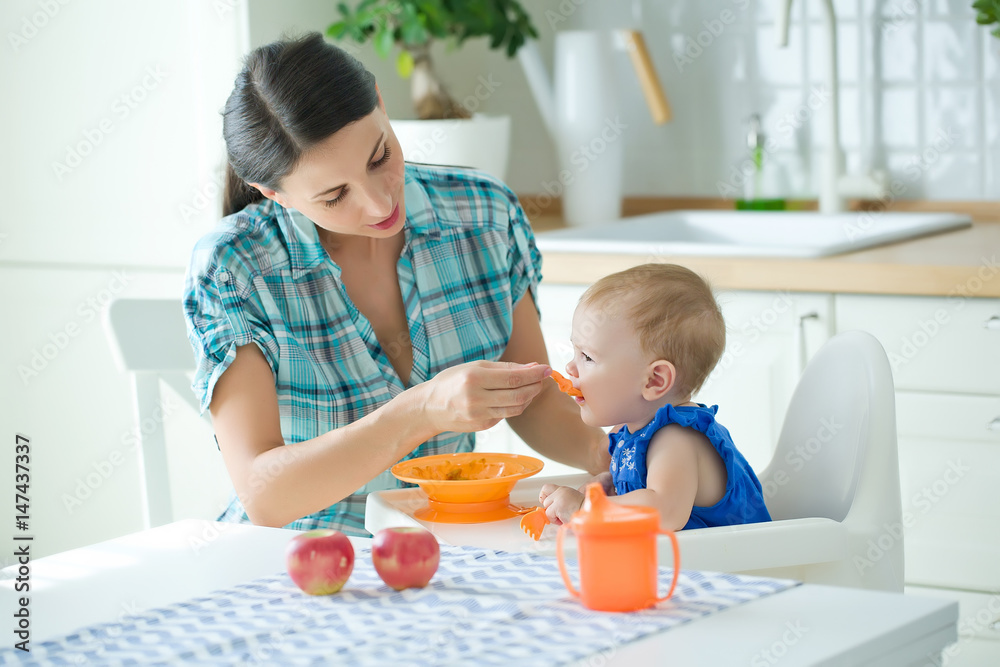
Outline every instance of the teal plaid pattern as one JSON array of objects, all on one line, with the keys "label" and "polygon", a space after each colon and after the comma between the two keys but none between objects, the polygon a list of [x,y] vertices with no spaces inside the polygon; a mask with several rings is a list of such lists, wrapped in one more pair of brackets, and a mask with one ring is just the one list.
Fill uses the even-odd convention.
[{"label": "teal plaid pattern", "polygon": [[[541,277],[541,259],[529,224],[514,193],[498,179],[474,170],[406,164],[404,246],[397,266],[413,349],[413,368],[406,386],[393,369],[370,324],[349,299],[338,268],[321,245],[314,224],[299,212],[266,200],[227,217],[196,244],[185,280],[184,312],[197,366],[192,386],[203,411],[210,405],[214,385],[235,357],[237,347],[254,343],[260,348],[274,375],[284,441],[289,444],[308,440],[351,423],[382,406],[406,388],[428,380],[442,370],[463,362],[500,359],[510,337],[514,306],[528,290],[534,295]],[[364,512],[367,493],[405,486],[386,471],[341,502],[285,526],[298,530],[328,526],[365,537]],[[420,445],[406,458],[473,450],[475,434],[445,432]],[[218,521],[250,522],[235,491]]]}]

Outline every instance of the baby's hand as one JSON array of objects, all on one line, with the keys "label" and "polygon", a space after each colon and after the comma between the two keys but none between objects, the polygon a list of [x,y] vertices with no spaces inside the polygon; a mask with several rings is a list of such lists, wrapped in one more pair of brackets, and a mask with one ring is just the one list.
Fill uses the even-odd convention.
[{"label": "baby's hand", "polygon": [[553,525],[560,525],[569,521],[574,513],[580,510],[584,499],[583,494],[569,487],[546,484],[542,489],[540,496],[540,501],[546,510],[546,516]]}]

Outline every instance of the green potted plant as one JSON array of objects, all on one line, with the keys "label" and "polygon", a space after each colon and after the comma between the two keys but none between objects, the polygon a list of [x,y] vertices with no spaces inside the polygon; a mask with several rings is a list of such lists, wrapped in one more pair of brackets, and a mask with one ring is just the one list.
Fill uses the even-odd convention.
[{"label": "green potted plant", "polygon": [[[410,81],[411,98],[419,121],[392,120],[392,124],[407,159],[412,161],[475,166],[504,178],[509,147],[510,118],[506,116],[491,117],[473,113],[495,88],[487,78],[481,76],[474,93],[459,103],[450,95],[435,72],[431,57],[431,45],[442,40],[457,49],[470,38],[489,37],[490,49],[503,49],[511,58],[529,38],[537,38],[537,33],[526,10],[515,0],[360,0],[352,10],[345,2],[338,5],[340,19],[327,27],[326,34],[336,40],[352,39],[360,44],[371,41],[376,54],[387,59],[395,52],[396,69],[399,76]],[[465,153],[478,147],[481,154],[476,156]]]},{"label": "green potted plant", "polygon": [[[990,25],[1000,22],[1000,0],[978,0],[971,6],[976,10],[977,14],[976,20],[978,24],[985,25]],[[1000,39],[1000,27],[992,29],[991,34]]]}]

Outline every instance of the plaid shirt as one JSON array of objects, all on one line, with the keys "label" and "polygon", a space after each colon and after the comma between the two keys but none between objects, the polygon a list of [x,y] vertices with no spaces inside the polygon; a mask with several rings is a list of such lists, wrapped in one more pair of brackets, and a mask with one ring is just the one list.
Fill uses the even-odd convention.
[{"label": "plaid shirt", "polygon": [[[271,367],[277,394],[282,434],[286,444],[305,441],[351,423],[379,408],[407,388],[428,380],[446,368],[469,361],[500,359],[510,337],[514,306],[529,289],[534,294],[541,277],[541,259],[529,224],[513,192],[499,181],[478,171],[406,164],[404,244],[397,268],[413,349],[413,369],[405,387],[376,338],[371,324],[350,301],[340,277],[340,270],[320,244],[314,224],[299,212],[266,199],[226,218],[196,244],[185,282],[184,311],[197,366],[192,387],[204,412],[210,404],[214,385],[235,357],[236,347],[255,342]],[[293,530],[332,526],[349,534],[367,536],[363,522],[367,493],[406,486],[385,471],[339,503],[288,524]],[[405,458],[473,450],[475,434],[445,432],[421,444]],[[250,522],[235,491],[218,521]]]}]

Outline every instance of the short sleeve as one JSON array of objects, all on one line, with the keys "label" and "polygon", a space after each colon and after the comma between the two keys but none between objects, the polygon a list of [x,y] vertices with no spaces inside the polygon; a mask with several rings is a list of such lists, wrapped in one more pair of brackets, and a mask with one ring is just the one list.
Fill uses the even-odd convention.
[{"label": "short sleeve", "polygon": [[519,202],[515,198],[509,206],[509,216],[510,224],[508,236],[508,265],[510,273],[512,303],[517,304],[527,292],[531,293],[537,311],[541,317],[538,302],[537,287],[541,280],[542,257],[536,245],[533,231]]},{"label": "short sleeve", "polygon": [[214,388],[218,380],[236,357],[236,348],[255,342],[261,350],[271,369],[273,378],[277,377],[279,350],[264,310],[253,277],[241,276],[223,266],[212,266],[209,270],[202,272],[190,271],[186,282],[184,309],[188,332],[195,359],[195,375],[191,386],[199,403],[202,415],[210,404]]}]

